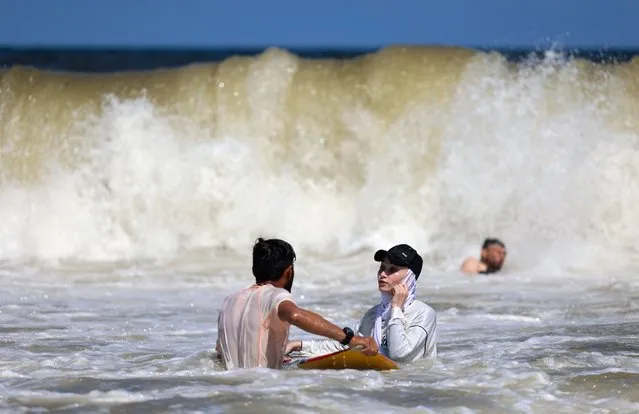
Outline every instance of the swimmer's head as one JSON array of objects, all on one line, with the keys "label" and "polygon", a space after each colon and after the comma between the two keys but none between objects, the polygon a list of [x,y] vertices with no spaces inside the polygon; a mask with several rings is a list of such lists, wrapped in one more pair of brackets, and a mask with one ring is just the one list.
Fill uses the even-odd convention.
[{"label": "swimmer's head", "polygon": [[487,267],[487,272],[490,273],[500,271],[504,263],[507,253],[505,244],[500,240],[496,238],[486,238],[482,246],[481,253],[481,260]]}]

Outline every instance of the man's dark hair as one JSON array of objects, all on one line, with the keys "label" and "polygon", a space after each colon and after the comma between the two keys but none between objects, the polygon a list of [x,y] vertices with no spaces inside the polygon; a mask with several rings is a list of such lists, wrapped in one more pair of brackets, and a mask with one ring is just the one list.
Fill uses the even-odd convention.
[{"label": "man's dark hair", "polygon": [[482,248],[483,250],[491,245],[496,244],[502,247],[503,248],[505,248],[505,244],[500,240],[496,238],[486,238],[483,243]]},{"label": "man's dark hair", "polygon": [[252,271],[257,283],[269,281],[274,281],[279,279],[288,266],[292,265],[296,259],[296,255],[292,247],[288,242],[278,239],[268,239],[258,238],[253,248],[253,260]]}]

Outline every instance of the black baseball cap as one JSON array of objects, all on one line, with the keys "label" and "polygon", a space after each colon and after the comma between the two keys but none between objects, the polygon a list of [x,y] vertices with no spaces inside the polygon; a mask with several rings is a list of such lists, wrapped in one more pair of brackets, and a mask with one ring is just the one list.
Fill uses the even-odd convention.
[{"label": "black baseball cap", "polygon": [[417,252],[417,251],[407,244],[401,244],[392,247],[388,250],[378,250],[374,255],[374,260],[380,262],[387,258],[391,264],[398,266],[409,268],[415,275],[416,279],[418,278],[421,272],[423,264],[423,259]]}]

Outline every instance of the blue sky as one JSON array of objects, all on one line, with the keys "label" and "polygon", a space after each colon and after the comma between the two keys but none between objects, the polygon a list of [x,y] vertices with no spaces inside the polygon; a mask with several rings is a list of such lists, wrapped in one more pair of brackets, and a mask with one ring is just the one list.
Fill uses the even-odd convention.
[{"label": "blue sky", "polygon": [[179,0],[0,0],[0,46],[44,46],[147,47],[234,48],[275,46],[290,48],[374,48],[391,44],[437,44],[482,47],[536,47],[556,42],[566,47],[609,47],[626,48],[639,47],[639,0],[355,0]]}]

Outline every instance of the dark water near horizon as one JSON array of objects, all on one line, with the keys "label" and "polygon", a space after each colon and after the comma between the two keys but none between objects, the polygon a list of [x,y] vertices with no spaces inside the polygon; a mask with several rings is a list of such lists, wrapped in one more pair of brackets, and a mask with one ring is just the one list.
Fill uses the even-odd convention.
[{"label": "dark water near horizon", "polygon": [[[162,67],[177,67],[194,63],[222,61],[233,56],[253,56],[265,52],[264,48],[186,49],[169,49],[151,48],[145,49],[111,48],[23,48],[0,47],[0,68],[6,68],[15,65],[31,66],[42,69],[63,70],[87,72],[106,72],[130,70],[149,70]],[[597,62],[624,62],[639,54],[639,49],[626,49],[595,48],[591,49],[556,49],[560,52],[572,57],[585,59]],[[301,58],[322,59],[347,59],[378,51],[379,49],[326,48],[302,49],[285,49]],[[520,61],[534,58],[541,59],[549,49],[511,47],[490,49],[482,48],[474,49],[480,51],[496,51],[511,61]]]}]

